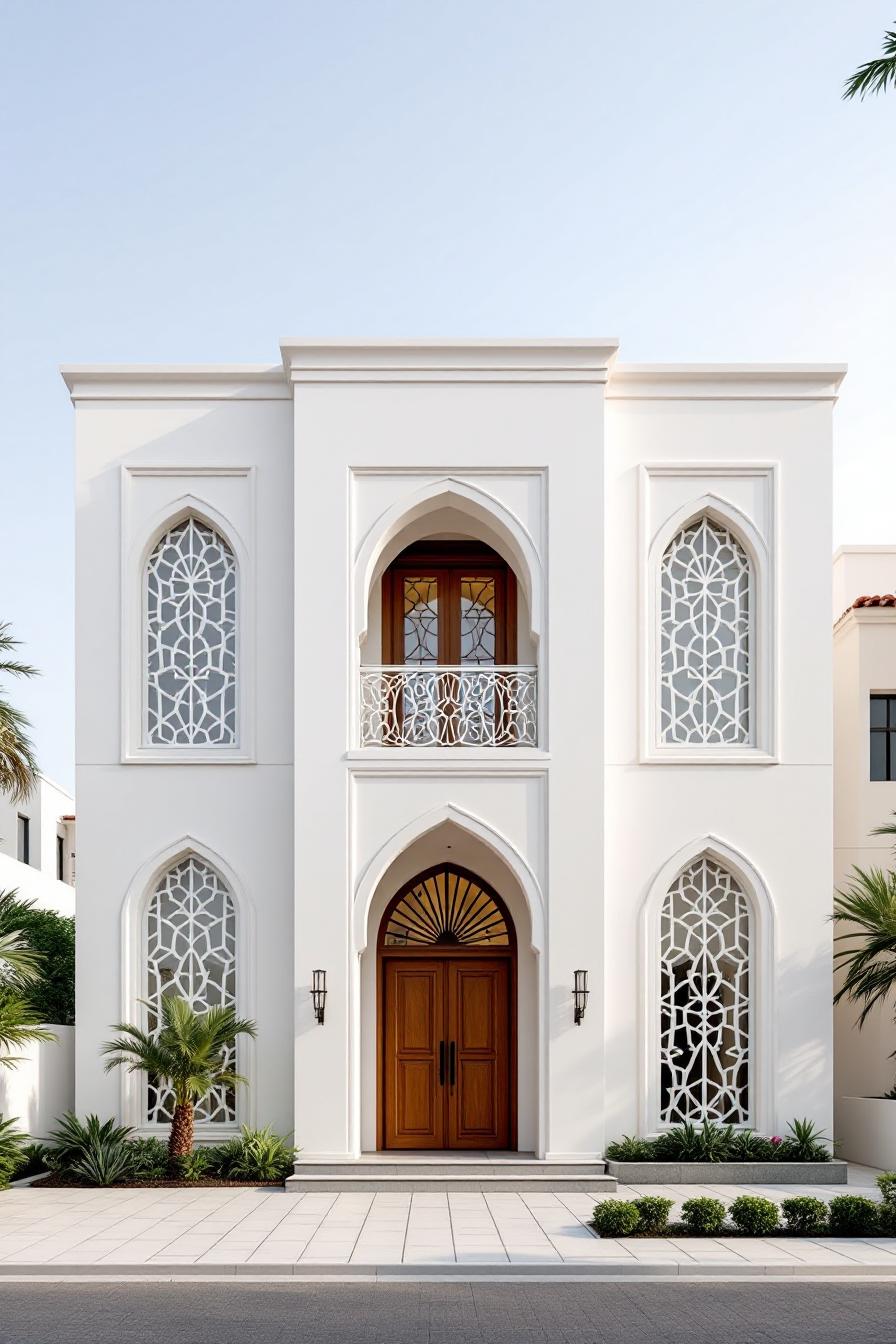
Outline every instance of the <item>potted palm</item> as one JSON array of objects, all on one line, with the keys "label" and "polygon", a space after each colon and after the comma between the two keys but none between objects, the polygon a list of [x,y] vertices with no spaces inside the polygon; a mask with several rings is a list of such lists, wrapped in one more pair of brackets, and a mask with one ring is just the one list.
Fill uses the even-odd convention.
[{"label": "potted palm", "polygon": [[[873,1022],[880,1023],[878,1009],[896,1008],[896,872],[856,866],[846,887],[835,894],[832,919],[840,931],[835,938],[834,969],[842,977],[833,1002],[854,1004],[860,1009],[856,1024],[860,1031],[873,1013]],[[896,1168],[896,1085],[879,1096],[845,1096],[840,1099],[838,1130],[844,1156],[876,1167]],[[871,834],[896,836],[896,822],[877,827]]]},{"label": "potted palm", "polygon": [[113,1028],[121,1035],[101,1047],[107,1057],[106,1071],[122,1066],[130,1072],[143,1072],[171,1090],[174,1100],[168,1145],[169,1173],[176,1177],[180,1159],[193,1151],[195,1106],[217,1086],[237,1086],[247,1081],[227,1065],[225,1053],[239,1035],[256,1036],[256,1025],[252,1020],[238,1018],[232,1008],[217,1006],[198,1014],[184,998],[170,996],[162,999],[160,1023],[155,1031],[147,1032],[132,1024],[120,1023]]}]

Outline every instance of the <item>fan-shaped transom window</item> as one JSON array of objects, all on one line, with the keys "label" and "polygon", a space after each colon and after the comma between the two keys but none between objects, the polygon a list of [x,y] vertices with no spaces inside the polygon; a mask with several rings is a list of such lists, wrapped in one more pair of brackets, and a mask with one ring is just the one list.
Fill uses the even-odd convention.
[{"label": "fan-shaped transom window", "polygon": [[164,533],[148,560],[145,578],[146,641],[145,731],[147,744],[185,747],[234,746],[237,742],[237,566],[231,547],[217,531],[197,518],[189,517]]},{"label": "fan-shaped transom window", "polygon": [[705,515],[684,526],[670,542],[662,558],[660,578],[660,739],[664,744],[711,745],[749,745],[752,739],[753,698],[752,681],[753,654],[751,628],[753,599],[751,565],[748,555],[732,531]]},{"label": "fan-shaped transom window", "polygon": [[509,919],[496,895],[469,873],[450,866],[441,866],[418,876],[396,897],[384,917],[381,936],[383,945],[389,947],[508,947],[512,944]]},{"label": "fan-shaped transom window", "polygon": [[660,1122],[667,1124],[706,1119],[744,1125],[750,1121],[751,953],[751,923],[749,901],[733,874],[705,855],[694,862],[676,878],[665,897],[660,916]]},{"label": "fan-shaped transom window", "polygon": [[[236,912],[232,893],[217,872],[197,857],[192,856],[179,861],[162,876],[149,902],[146,919],[146,1000],[148,1007],[148,1028],[152,1033],[159,1025],[162,999],[169,994],[186,999],[195,1011],[201,1013],[214,1006],[236,1007],[237,943]],[[236,1121],[236,1099],[233,1087],[219,1087],[195,1108],[198,1121],[232,1123]],[[147,1118],[150,1123],[167,1123],[173,1110],[173,1094],[150,1077],[148,1089]],[[224,1055],[227,1068],[235,1069],[235,1049],[232,1045]]]}]

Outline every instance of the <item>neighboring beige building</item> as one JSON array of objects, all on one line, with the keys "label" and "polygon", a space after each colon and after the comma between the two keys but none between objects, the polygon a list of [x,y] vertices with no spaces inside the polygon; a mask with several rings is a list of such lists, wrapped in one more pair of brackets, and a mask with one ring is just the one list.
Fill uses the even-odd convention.
[{"label": "neighboring beige building", "polygon": [[[840,548],[834,557],[834,880],[838,888],[848,883],[853,867],[892,867],[894,838],[871,834],[896,812],[896,546],[862,546]],[[889,1118],[895,1109],[878,1098],[896,1084],[896,1029],[891,1008],[873,1011],[860,1032],[854,1028],[858,1012],[854,1005],[840,1004],[835,1012],[835,1133],[841,1144],[840,1155],[890,1168],[896,1161],[896,1127]]]}]

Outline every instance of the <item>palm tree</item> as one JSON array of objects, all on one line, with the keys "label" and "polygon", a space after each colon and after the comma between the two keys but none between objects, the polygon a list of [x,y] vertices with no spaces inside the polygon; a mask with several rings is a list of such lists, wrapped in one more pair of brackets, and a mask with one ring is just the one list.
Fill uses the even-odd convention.
[{"label": "palm tree", "polygon": [[22,993],[23,989],[40,979],[42,958],[40,954],[30,947],[17,923],[17,917],[32,907],[33,901],[20,899],[14,890],[0,893],[0,1067],[14,1068],[22,1057],[8,1053],[33,1042],[56,1040],[55,1036],[40,1024],[40,1020]]},{"label": "palm tree", "polygon": [[17,891],[13,890],[0,892],[0,986],[5,986],[14,981],[21,985],[33,983],[40,979],[41,955],[30,947],[18,922],[20,917],[34,907],[34,900],[20,898]]},{"label": "palm tree", "polygon": [[885,31],[882,57],[862,64],[844,84],[843,99],[851,99],[858,95],[862,100],[867,94],[884,92],[890,84],[896,88],[896,31]]},{"label": "palm tree", "polygon": [[170,1171],[176,1172],[178,1159],[193,1150],[194,1108],[217,1086],[236,1086],[247,1081],[225,1065],[225,1052],[242,1033],[255,1038],[257,1028],[253,1021],[238,1018],[231,1007],[213,1007],[200,1015],[184,998],[172,996],[161,999],[161,1022],[152,1033],[131,1024],[116,1024],[114,1029],[122,1035],[103,1045],[101,1053],[107,1055],[106,1071],[121,1066],[132,1072],[142,1072],[173,1091],[174,1103],[168,1147]]},{"label": "palm tree", "polygon": [[[25,802],[33,790],[38,772],[33,746],[27,734],[28,720],[8,702],[4,694],[0,691],[0,789],[7,793],[15,803]],[[0,622],[0,675],[29,678],[40,674],[36,668],[8,656],[20,643],[11,636],[9,622]]]},{"label": "palm tree", "polygon": [[[875,868],[854,867],[852,878],[843,891],[836,892],[832,918],[835,923],[847,926],[846,931],[837,935],[835,944],[846,944],[834,953],[835,970],[844,972],[843,981],[834,998],[835,1005],[844,1000],[862,1006],[856,1023],[860,1029],[874,1007],[887,1001],[896,991],[896,872]],[[891,822],[874,829],[872,834],[896,836],[896,823]]]}]

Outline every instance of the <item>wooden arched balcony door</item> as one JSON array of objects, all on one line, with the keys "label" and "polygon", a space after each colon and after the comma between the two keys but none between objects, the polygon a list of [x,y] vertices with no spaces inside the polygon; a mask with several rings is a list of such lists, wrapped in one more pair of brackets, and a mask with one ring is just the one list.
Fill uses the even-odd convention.
[{"label": "wooden arched balcony door", "polygon": [[499,555],[486,545],[456,541],[417,543],[402,552],[383,575],[383,668],[367,680],[368,702],[361,708],[375,728],[362,736],[366,744],[413,746],[502,746],[535,745],[536,719],[534,669],[517,668],[517,591],[515,575]]},{"label": "wooden arched balcony door", "polygon": [[380,925],[377,954],[378,1046],[378,1146],[382,1149],[455,1149],[508,1150],[516,1147],[516,941],[512,921],[499,895],[472,873],[452,864],[442,864],[417,876],[397,893],[388,906]]}]

